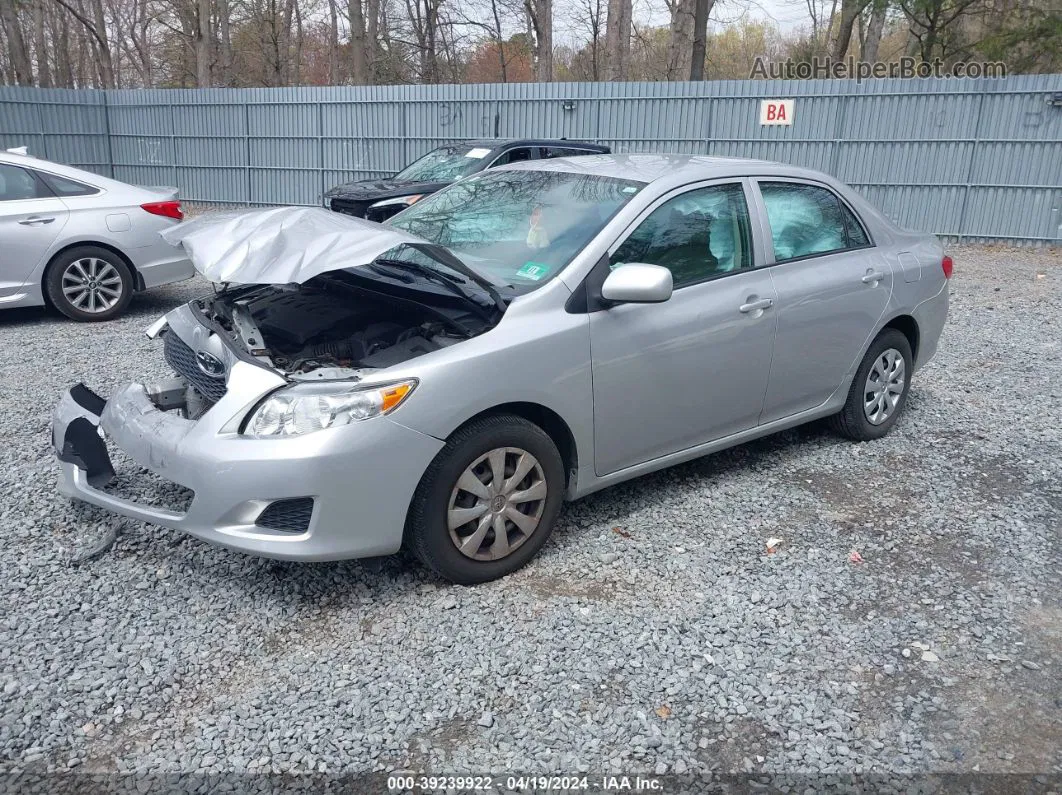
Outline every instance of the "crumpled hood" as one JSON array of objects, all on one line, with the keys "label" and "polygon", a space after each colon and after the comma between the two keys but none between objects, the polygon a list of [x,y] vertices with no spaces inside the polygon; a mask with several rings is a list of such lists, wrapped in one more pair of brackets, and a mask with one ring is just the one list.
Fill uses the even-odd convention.
[{"label": "crumpled hood", "polygon": [[377,223],[332,212],[321,208],[282,207],[271,209],[209,214],[181,223],[162,232],[162,237],[170,244],[183,246],[197,271],[211,281],[244,284],[276,284],[301,283],[326,272],[365,265],[393,247],[405,243],[424,243],[423,239]]}]

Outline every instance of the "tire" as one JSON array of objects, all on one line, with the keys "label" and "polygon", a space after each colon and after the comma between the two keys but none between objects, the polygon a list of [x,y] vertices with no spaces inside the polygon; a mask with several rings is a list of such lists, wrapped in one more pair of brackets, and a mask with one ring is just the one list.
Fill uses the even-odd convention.
[{"label": "tire", "polygon": [[[913,359],[909,341],[903,333],[896,329],[888,328],[882,331],[871,344],[857,370],[842,410],[831,418],[831,426],[840,434],[856,441],[869,441],[884,437],[893,427],[904,409],[910,387]],[[892,386],[885,389],[886,396],[883,404],[881,396],[883,390],[870,391],[875,383],[887,383]],[[866,396],[878,394],[879,398],[870,409],[866,407]],[[901,381],[896,382],[897,362],[902,362]],[[872,371],[887,378],[868,381]],[[894,395],[897,384],[901,390],[893,405],[889,396]]]},{"label": "tire", "polygon": [[99,322],[113,319],[123,312],[131,300],[135,285],[132,273],[123,258],[112,251],[96,246],[87,245],[72,248],[58,255],[48,266],[45,282],[48,298],[58,310],[71,319],[83,322]]},{"label": "tire", "polygon": [[[541,428],[517,415],[495,415],[476,420],[457,430],[428,467],[414,495],[407,519],[405,535],[407,544],[422,563],[443,578],[462,585],[472,585],[500,578],[525,565],[547,542],[562,503],[565,486],[564,465],[554,442]],[[494,488],[494,466],[499,459],[504,467],[503,489]],[[518,482],[510,483],[519,462],[529,469]],[[498,540],[498,522],[507,529],[504,544]],[[519,526],[510,517],[516,511],[524,515]],[[451,518],[457,523],[467,515],[468,521],[451,529]],[[462,553],[457,544],[462,543],[468,551]],[[459,482],[474,487],[470,490],[459,486]],[[527,498],[510,502],[510,496]],[[468,477],[479,480],[478,487]]]}]

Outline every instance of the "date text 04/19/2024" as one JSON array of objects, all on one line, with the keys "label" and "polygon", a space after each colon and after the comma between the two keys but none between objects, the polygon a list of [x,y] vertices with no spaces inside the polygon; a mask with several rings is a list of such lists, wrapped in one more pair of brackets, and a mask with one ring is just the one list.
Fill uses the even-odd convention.
[{"label": "date text 04/19/2024", "polygon": [[592,789],[596,791],[661,792],[664,786],[658,778],[637,776],[609,775],[599,777],[577,776],[470,776],[448,775],[439,776],[423,775],[395,775],[388,777],[387,786],[390,793],[447,791],[454,790],[465,792],[485,791],[534,792],[578,792]]}]

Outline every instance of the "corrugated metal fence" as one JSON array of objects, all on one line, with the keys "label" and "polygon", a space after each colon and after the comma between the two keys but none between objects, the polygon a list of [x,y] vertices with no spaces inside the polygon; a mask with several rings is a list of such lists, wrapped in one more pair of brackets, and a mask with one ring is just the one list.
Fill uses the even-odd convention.
[{"label": "corrugated metal fence", "polygon": [[[686,152],[771,159],[822,169],[853,185],[900,224],[952,237],[1051,242],[1062,236],[1062,74],[989,80],[747,81],[680,83],[521,84],[253,89],[83,91],[0,87],[0,148],[28,144],[31,153],[135,183],[177,185],[188,201],[246,204],[319,204],[323,190],[342,181],[390,174],[439,143],[478,137],[570,137],[604,142],[618,151]],[[791,126],[760,127],[759,108],[763,98],[795,98],[795,120]]]}]

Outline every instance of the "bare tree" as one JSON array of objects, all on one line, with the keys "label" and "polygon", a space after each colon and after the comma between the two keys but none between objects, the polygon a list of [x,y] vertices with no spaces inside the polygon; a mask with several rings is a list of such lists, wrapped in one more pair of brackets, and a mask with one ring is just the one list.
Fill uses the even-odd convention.
[{"label": "bare tree", "polygon": [[29,53],[25,41],[15,5],[13,0],[0,0],[0,24],[3,28],[7,42],[12,73],[16,84],[25,85],[33,85],[33,73]]},{"label": "bare tree", "polygon": [[872,0],[841,0],[840,16],[837,26],[836,34],[833,39],[830,54],[834,60],[840,60],[844,58],[849,48],[853,30],[856,21]]},{"label": "bare tree", "polygon": [[704,79],[704,70],[706,50],[707,28],[708,19],[714,4],[714,0],[695,0],[694,26],[689,80],[694,81],[700,81]]},{"label": "bare tree", "polygon": [[581,5],[574,6],[568,21],[572,28],[582,33],[587,41],[586,49],[589,56],[589,67],[586,78],[590,80],[597,81],[601,79],[603,72],[602,66],[603,56],[603,37],[607,0],[581,0]]},{"label": "bare tree", "polygon": [[888,0],[873,0],[870,6],[868,19],[861,36],[861,60],[868,62],[876,62],[878,58],[878,53],[884,29],[888,7]]},{"label": "bare tree", "polygon": [[439,10],[443,0],[405,0],[418,54],[418,69],[420,80],[426,83],[439,83],[438,54]]},{"label": "bare tree", "polygon": [[552,0],[525,0],[525,6],[533,33],[533,52],[535,64],[535,77],[537,82],[552,82],[553,76],[553,5]]},{"label": "bare tree", "polygon": [[606,24],[605,49],[606,63],[606,77],[610,80],[627,80],[629,75],[630,43],[632,24],[632,0],[608,0],[608,12]]},{"label": "bare tree", "polygon": [[696,0],[669,0],[669,8],[671,15],[668,44],[666,71],[666,78],[670,81],[687,79],[690,73],[694,33],[694,17]]},{"label": "bare tree", "polygon": [[[104,13],[102,0],[89,0],[89,9],[85,9],[82,0],[73,0],[73,4],[67,0],[53,0],[67,10],[88,34],[87,44],[93,55],[100,86],[105,89],[117,87],[115,77],[114,62]],[[83,59],[85,55],[84,48],[79,48],[79,58]],[[87,68],[83,61],[79,72],[83,75]]]}]

